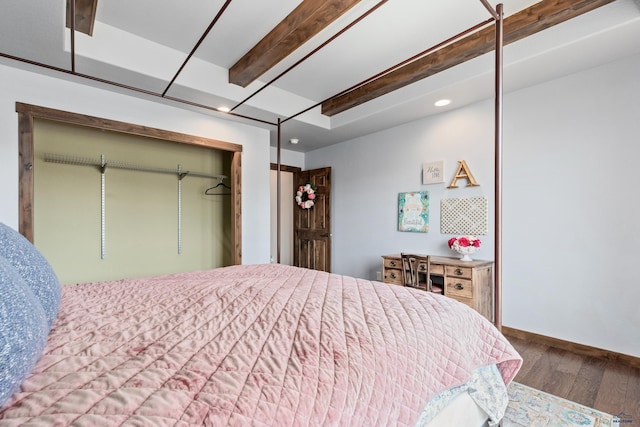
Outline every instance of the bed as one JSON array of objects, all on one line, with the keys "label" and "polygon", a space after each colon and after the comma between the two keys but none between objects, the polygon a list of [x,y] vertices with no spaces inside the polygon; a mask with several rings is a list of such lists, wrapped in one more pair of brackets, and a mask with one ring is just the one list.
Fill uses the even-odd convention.
[{"label": "bed", "polygon": [[[499,421],[507,405],[506,388],[523,362],[517,352],[491,323],[465,305],[443,296],[362,279],[277,264],[236,266],[161,276],[62,286],[61,291],[47,263],[26,240],[5,226],[0,231],[0,278],[3,291],[3,307],[0,312],[4,350],[0,357],[3,378],[14,375],[13,384],[2,384],[0,425],[113,426],[273,426],[448,426],[493,425]],[[36,313],[40,319],[32,322],[37,332],[25,332],[25,323]],[[473,421],[453,421],[456,414],[477,418]],[[7,366],[26,366],[17,377]],[[10,329],[18,328],[19,341]],[[21,304],[5,304],[17,298]]]}]

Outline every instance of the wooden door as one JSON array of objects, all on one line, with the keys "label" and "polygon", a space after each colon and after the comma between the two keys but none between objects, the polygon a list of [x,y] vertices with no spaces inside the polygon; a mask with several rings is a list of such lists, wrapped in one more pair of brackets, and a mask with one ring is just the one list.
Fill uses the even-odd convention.
[{"label": "wooden door", "polygon": [[308,209],[303,209],[294,202],[294,265],[317,270],[331,272],[331,246],[330,195],[331,185],[330,181],[331,167],[294,173],[294,195],[297,191],[299,186],[311,183],[316,187],[314,206]]}]

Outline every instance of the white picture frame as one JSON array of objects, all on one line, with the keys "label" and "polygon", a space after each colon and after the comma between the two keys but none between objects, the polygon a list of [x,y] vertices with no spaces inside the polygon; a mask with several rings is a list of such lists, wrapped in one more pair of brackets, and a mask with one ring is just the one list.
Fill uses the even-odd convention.
[{"label": "white picture frame", "polygon": [[423,169],[422,180],[424,185],[442,183],[444,183],[444,160],[428,162],[423,163]]}]

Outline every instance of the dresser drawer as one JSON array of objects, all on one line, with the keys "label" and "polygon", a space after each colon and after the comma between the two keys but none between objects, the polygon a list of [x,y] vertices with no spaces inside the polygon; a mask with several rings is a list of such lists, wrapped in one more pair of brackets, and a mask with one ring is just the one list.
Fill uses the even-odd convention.
[{"label": "dresser drawer", "polygon": [[470,279],[466,279],[451,277],[445,277],[445,295],[459,300],[462,299],[473,299],[473,284]]},{"label": "dresser drawer", "polygon": [[474,302],[475,301],[469,298],[464,298],[458,297],[453,299],[464,304],[468,306],[473,309],[476,309]]},{"label": "dresser drawer", "polygon": [[385,268],[384,271],[384,276],[383,281],[386,283],[394,284],[398,285],[403,286],[402,272],[401,269],[395,269]]},{"label": "dresser drawer", "polygon": [[391,258],[384,258],[384,268],[387,269],[399,269],[399,271],[402,267],[402,263],[401,259]]},{"label": "dresser drawer", "polygon": [[446,266],[445,271],[446,269],[446,276],[451,277],[472,279],[472,268],[468,267],[450,266]]}]

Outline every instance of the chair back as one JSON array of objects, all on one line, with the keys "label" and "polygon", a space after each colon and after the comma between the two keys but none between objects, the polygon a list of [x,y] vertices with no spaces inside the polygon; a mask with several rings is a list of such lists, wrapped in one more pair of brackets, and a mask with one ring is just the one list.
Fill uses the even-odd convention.
[{"label": "chair back", "polygon": [[401,253],[403,285],[424,290],[431,291],[430,268],[430,256]]}]

